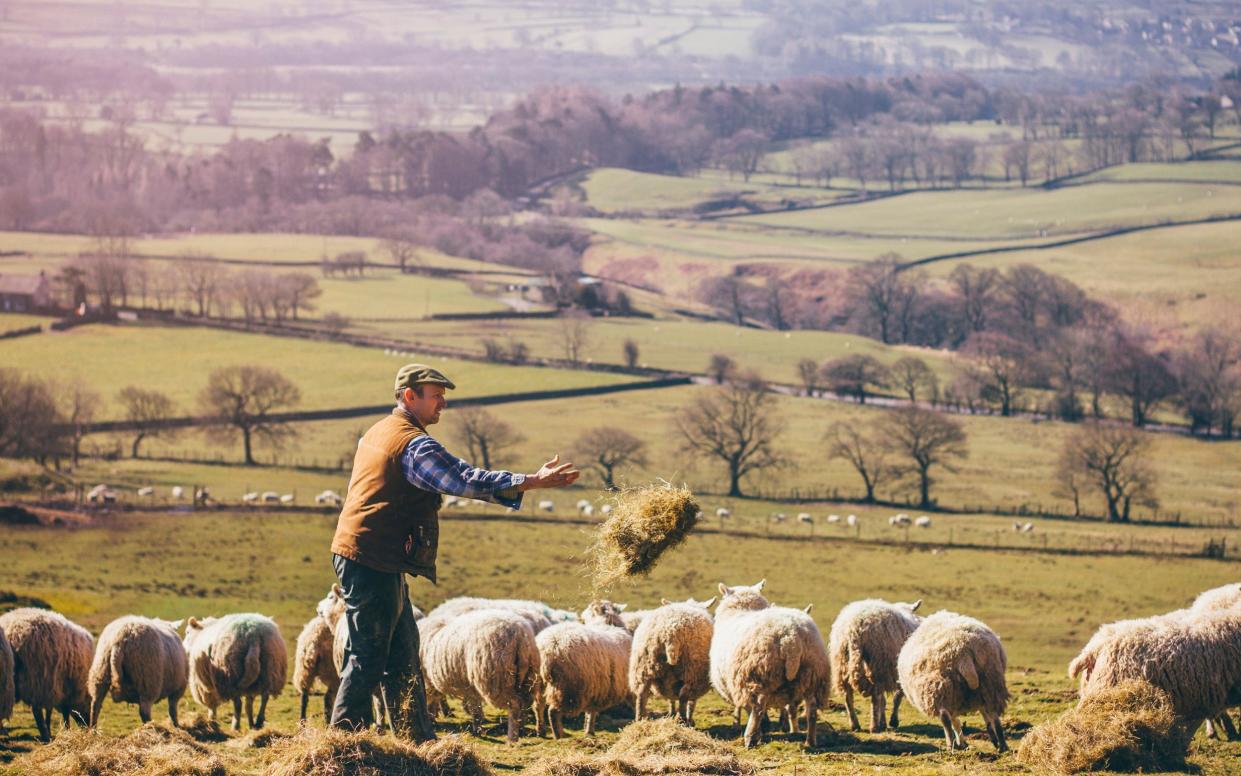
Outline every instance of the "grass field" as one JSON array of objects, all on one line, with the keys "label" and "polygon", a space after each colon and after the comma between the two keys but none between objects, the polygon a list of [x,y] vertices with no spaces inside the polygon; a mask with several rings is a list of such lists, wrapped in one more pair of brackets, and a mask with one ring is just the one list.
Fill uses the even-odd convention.
[{"label": "grass field", "polygon": [[1105,169],[1081,178],[1082,182],[1103,181],[1196,181],[1241,184],[1241,163],[1235,160],[1224,160],[1196,161],[1176,163],[1141,163],[1121,165]]},{"label": "grass field", "polygon": [[[819,627],[825,631],[843,603],[872,595],[895,600],[924,599],[922,612],[950,609],[980,617],[1000,633],[1009,656],[1008,682],[1014,697],[1004,720],[1015,745],[1025,729],[1071,705],[1074,693],[1063,668],[1099,623],[1182,607],[1200,590],[1235,580],[1236,564],[1190,560],[1172,561],[1123,557],[1071,557],[968,550],[936,554],[903,549],[753,538],[742,541],[702,530],[660,564],[651,577],[609,592],[611,598],[644,608],[661,598],[711,597],[717,582],[745,585],[766,577],[766,593],[777,603],[801,607],[812,602]],[[294,638],[333,579],[327,549],[335,519],[309,514],[251,515],[123,514],[83,529],[9,528],[0,533],[0,551],[7,560],[6,589],[42,598],[95,633],[116,616],[133,613],[172,618],[257,610],[276,618],[292,651]],[[424,609],[458,594],[531,597],[576,610],[592,595],[579,559],[590,538],[582,527],[554,523],[448,519],[441,534],[440,586],[414,582],[410,596]],[[823,734],[818,752],[804,753],[782,737],[743,755],[763,771],[836,775],[892,767],[907,773],[1031,772],[974,738],[967,753],[945,754],[938,725],[909,708],[897,732],[849,734],[842,710],[837,705],[820,715],[834,730]],[[501,770],[524,767],[541,758],[593,749],[572,724],[569,737],[561,742],[524,738],[513,748],[493,736],[470,740]],[[0,773],[21,774],[20,755],[36,746],[28,710],[19,706],[0,745]],[[740,735],[722,701],[709,693],[698,706],[698,727],[719,738],[737,743]],[[1233,762],[1241,745],[1215,743],[1198,736],[1192,761],[1207,773],[1222,773]],[[230,773],[259,774],[268,752],[216,744],[210,749],[226,760]],[[136,708],[106,702],[102,716],[102,734],[119,736],[137,725]],[[295,730],[298,700],[290,689],[269,707],[269,724],[280,732]],[[623,720],[606,717],[598,739],[609,744]],[[458,709],[442,729],[459,729],[464,721]],[[1158,578],[1159,585],[1133,585],[1138,578]],[[977,733],[979,721],[970,718],[966,726]],[[182,714],[198,710],[186,699]]]},{"label": "grass field", "polygon": [[800,203],[824,203],[840,197],[848,192],[831,189],[777,187],[767,184],[708,175],[692,177],[661,175],[611,168],[591,171],[580,184],[589,204],[601,212],[690,210],[707,201],[737,197],[764,208],[780,206],[782,202],[794,199]]},{"label": "grass field", "polygon": [[56,320],[55,317],[6,312],[0,314],[0,333],[18,330],[38,325],[45,327]]}]

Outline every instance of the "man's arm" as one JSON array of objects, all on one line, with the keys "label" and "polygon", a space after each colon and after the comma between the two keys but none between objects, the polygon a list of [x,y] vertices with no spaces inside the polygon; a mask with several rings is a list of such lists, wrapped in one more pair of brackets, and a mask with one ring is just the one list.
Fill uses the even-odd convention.
[{"label": "man's arm", "polygon": [[407,481],[420,489],[441,494],[490,501],[515,509],[520,507],[522,500],[521,490],[527,475],[500,470],[488,470],[473,466],[448,452],[438,441],[429,436],[420,436],[411,442],[402,456],[402,465]]}]

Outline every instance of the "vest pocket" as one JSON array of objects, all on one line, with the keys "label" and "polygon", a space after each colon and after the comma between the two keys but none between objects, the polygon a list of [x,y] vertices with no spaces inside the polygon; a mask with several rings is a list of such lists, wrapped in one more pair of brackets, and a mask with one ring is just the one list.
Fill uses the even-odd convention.
[{"label": "vest pocket", "polygon": [[406,543],[406,556],[416,564],[426,566],[434,565],[436,560],[438,536],[438,525],[428,523],[415,526]]}]

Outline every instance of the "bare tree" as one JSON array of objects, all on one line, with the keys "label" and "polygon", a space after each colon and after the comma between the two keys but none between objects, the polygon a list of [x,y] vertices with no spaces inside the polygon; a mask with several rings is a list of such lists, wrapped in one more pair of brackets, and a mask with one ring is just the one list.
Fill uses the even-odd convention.
[{"label": "bare tree", "polygon": [[782,430],[782,424],[778,418],[774,398],[762,381],[753,377],[722,385],[699,397],[677,415],[676,422],[683,439],[682,448],[686,453],[702,453],[721,461],[727,466],[729,482],[728,496],[742,497],[741,480],[749,474],[783,466],[786,459],[776,451],[776,439]]},{"label": "bare tree", "polygon": [[821,387],[821,366],[812,359],[800,359],[797,365],[798,373],[803,385],[806,396],[812,397],[817,395]]},{"label": "bare tree", "polygon": [[220,295],[227,272],[221,265],[209,257],[185,256],[176,263],[180,274],[181,285],[195,306],[199,317],[209,317],[213,303]]},{"label": "bare tree", "polygon": [[524,441],[524,436],[510,424],[481,407],[471,407],[458,410],[457,419],[460,435],[472,460],[485,469],[489,469],[503,460],[512,448]]},{"label": "bare tree", "polygon": [[615,471],[618,466],[646,466],[645,444],[642,440],[622,429],[613,427],[597,427],[584,432],[573,445],[578,460],[599,473],[605,487],[610,490],[616,490]]},{"label": "bare tree", "polygon": [[79,462],[81,443],[86,433],[87,428],[94,420],[102,402],[102,398],[99,393],[88,387],[80,380],[74,379],[62,395],[66,406],[63,415],[67,423],[72,465],[76,468]]},{"label": "bare tree", "polygon": [[873,356],[862,354],[855,354],[827,362],[822,369],[823,379],[833,392],[854,396],[860,403],[864,404],[872,386],[878,388],[885,387],[891,379],[888,369]]},{"label": "bare tree", "polygon": [[[1136,501],[1153,506],[1157,504],[1154,494],[1156,475],[1146,459],[1150,451],[1150,441],[1146,434],[1130,427],[1107,425],[1091,422],[1076,430],[1066,441],[1060,457],[1058,470],[1062,487],[1071,491],[1074,485],[1084,480],[1091,483],[1105,501],[1108,521],[1130,521],[1132,503]],[[1069,478],[1079,478],[1071,482]]]},{"label": "bare tree", "polygon": [[960,264],[950,273],[949,278],[958,300],[959,336],[962,340],[973,334],[987,329],[989,318],[995,305],[999,280],[999,272],[991,268],[977,268],[967,264]]},{"label": "bare tree", "polygon": [[881,433],[892,452],[906,460],[906,465],[899,467],[902,472],[917,476],[921,507],[928,508],[933,505],[930,495],[932,482],[931,472],[936,466],[952,473],[956,471],[954,460],[968,457],[966,432],[959,421],[939,413],[911,406],[891,411],[880,424]]},{"label": "bare tree", "polygon": [[709,361],[707,369],[707,374],[718,384],[723,384],[731,379],[737,368],[736,362],[730,357],[724,354],[717,353],[712,355]]},{"label": "bare tree", "polygon": [[628,368],[633,369],[637,367],[639,361],[640,353],[638,343],[632,339],[626,339],[622,346],[623,357],[625,363]]},{"label": "bare tree", "polygon": [[243,443],[245,465],[256,465],[252,449],[253,437],[258,436],[277,448],[295,433],[293,429],[273,416],[277,411],[298,405],[301,397],[298,387],[277,371],[268,367],[252,365],[243,365],[218,368],[209,375],[207,384],[200,394],[199,402],[208,412],[207,419],[214,434],[222,438],[230,438],[240,433]]},{"label": "bare tree", "polygon": [[1241,347],[1234,333],[1212,326],[1198,334],[1177,360],[1177,372],[1180,384],[1178,402],[1190,420],[1191,429],[1196,432],[1204,430],[1208,436],[1217,428],[1223,436],[1231,436],[1241,401]]},{"label": "bare tree", "polygon": [[1137,427],[1144,426],[1158,404],[1176,394],[1178,386],[1169,355],[1156,350],[1153,334],[1142,327],[1126,326],[1111,332],[1104,345],[1103,362],[1094,366],[1102,375],[1104,388],[1127,399],[1129,403],[1131,423]]},{"label": "bare tree", "polygon": [[852,268],[847,275],[851,296],[860,301],[854,312],[863,331],[877,333],[880,340],[885,344],[891,344],[900,322],[899,317],[902,310],[911,310],[913,299],[917,294],[917,290],[907,277],[902,276],[899,270],[901,257],[890,252],[869,263]]},{"label": "bare tree", "polygon": [[176,429],[166,426],[166,422],[174,415],[175,405],[172,399],[165,394],[157,390],[131,385],[122,389],[118,394],[118,400],[124,408],[126,418],[134,427],[134,436],[131,446],[131,457],[138,458],[140,445],[145,439],[164,436],[169,437],[176,435]]},{"label": "bare tree", "polygon": [[998,332],[983,332],[970,337],[962,351],[971,358],[972,365],[982,384],[985,398],[993,398],[1000,406],[1002,416],[1010,416],[1017,408],[1025,385],[1032,378],[1033,370],[1031,365],[1034,355],[1023,343]]},{"label": "bare tree", "polygon": [[419,246],[415,239],[412,231],[407,229],[398,229],[390,232],[380,243],[380,250],[399,266],[401,272],[406,272],[409,264],[417,259]]},{"label": "bare tree", "polygon": [[287,301],[293,319],[297,320],[299,311],[313,311],[315,306],[313,301],[322,295],[322,290],[314,276],[304,272],[293,272],[280,275],[278,281],[281,294]]},{"label": "bare tree", "polygon": [[584,313],[573,311],[560,316],[559,330],[563,351],[567,360],[574,365],[580,364],[585,349],[589,341],[589,332],[588,323],[591,317]]},{"label": "bare tree", "polygon": [[938,394],[938,378],[932,369],[921,359],[914,356],[905,356],[895,361],[890,369],[891,380],[893,384],[905,393],[910,401],[916,403],[920,396],[934,400]]},{"label": "bare tree", "polygon": [[0,456],[12,458],[31,458],[42,464],[49,458],[62,456],[65,446],[65,421],[56,404],[51,387],[44,381],[26,376],[12,368],[0,367]]},{"label": "bare tree", "polygon": [[888,447],[878,441],[879,435],[874,429],[864,429],[853,420],[834,424],[829,430],[826,436],[828,459],[845,459],[862,478],[866,493],[864,501],[874,503],[876,489],[896,473],[896,469],[890,464],[888,458],[890,451]]}]

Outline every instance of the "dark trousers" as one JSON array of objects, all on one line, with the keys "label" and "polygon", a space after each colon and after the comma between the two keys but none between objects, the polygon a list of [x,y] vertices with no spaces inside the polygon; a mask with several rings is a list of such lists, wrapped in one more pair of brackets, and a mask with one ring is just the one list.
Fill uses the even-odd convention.
[{"label": "dark trousers", "polygon": [[380,572],[333,553],[333,565],[344,593],[348,634],[343,671],[332,714],[331,724],[335,727],[361,729],[373,724],[372,697],[378,687],[395,731],[418,741],[435,739],[433,724],[427,710],[424,680],[419,657],[419,636],[403,574]]}]

